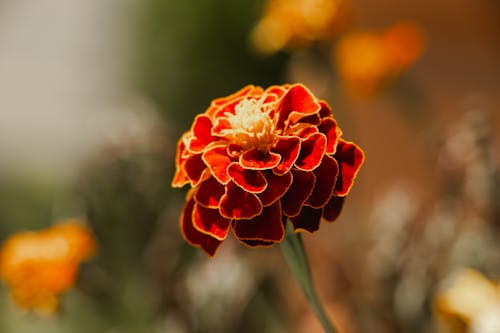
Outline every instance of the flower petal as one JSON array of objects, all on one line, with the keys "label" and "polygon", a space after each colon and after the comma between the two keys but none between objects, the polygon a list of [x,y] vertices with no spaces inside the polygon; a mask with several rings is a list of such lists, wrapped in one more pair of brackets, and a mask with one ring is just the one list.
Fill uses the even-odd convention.
[{"label": "flower petal", "polygon": [[226,218],[222,217],[217,209],[209,209],[195,203],[193,210],[192,216],[193,226],[200,232],[208,235],[216,239],[221,241],[225,239],[229,231],[230,225],[231,220]]},{"label": "flower petal", "polygon": [[311,171],[318,167],[325,153],[327,140],[324,134],[320,133],[313,133],[308,138],[301,142],[300,154],[294,165],[299,169],[305,171]]},{"label": "flower petal", "polygon": [[334,154],[340,137],[342,133],[336,122],[333,118],[329,117],[330,118],[324,118],[319,126],[319,131],[325,135],[327,139],[327,143],[326,154]]},{"label": "flower petal", "polygon": [[258,195],[264,207],[273,204],[277,200],[283,196],[286,191],[290,188],[292,181],[292,174],[289,172],[282,175],[277,175],[272,172],[267,172],[263,173],[266,179],[268,185],[264,191]]},{"label": "flower petal", "polygon": [[291,86],[287,93],[282,98],[278,106],[278,111],[279,115],[277,123],[277,128],[282,129],[295,123],[306,116],[316,113],[320,110],[320,106],[313,95],[307,88],[300,84],[296,84]]},{"label": "flower petal", "polygon": [[181,187],[190,182],[184,169],[185,158],[184,154],[186,147],[183,139],[184,135],[177,143],[177,150],[175,162],[175,166],[176,170],[171,184],[174,187]]},{"label": "flower petal", "polygon": [[244,190],[253,193],[259,193],[264,191],[267,186],[266,180],[260,171],[256,170],[251,170],[245,169],[235,162],[234,162],[228,166],[228,173],[231,178],[233,182],[240,186]]},{"label": "flower petal", "polygon": [[181,214],[180,221],[180,227],[183,238],[190,244],[202,248],[209,256],[213,256],[216,252],[221,243],[222,242],[206,234],[199,232],[193,225],[192,216],[195,203],[192,197],[190,199],[188,194],[188,199]]},{"label": "flower petal", "polygon": [[275,244],[275,242],[259,240],[241,239],[239,240],[250,247],[267,247],[271,246]]},{"label": "flower petal", "polygon": [[345,197],[339,197],[333,196],[329,201],[323,208],[323,215],[324,219],[330,222],[332,222],[337,219],[340,214],[341,211],[344,203]]},{"label": "flower petal", "polygon": [[276,174],[284,174],[288,172],[296,161],[299,155],[300,149],[300,139],[296,137],[280,137],[278,141],[274,147],[273,147],[272,151],[282,156],[280,162],[273,170]]},{"label": "flower petal", "polygon": [[337,163],[335,159],[327,155],[325,155],[320,165],[313,171],[316,177],[315,185],[311,196],[307,199],[306,203],[314,208],[320,208],[325,205],[333,194],[334,189],[336,182],[339,169]]},{"label": "flower petal", "polygon": [[184,163],[184,169],[193,187],[198,185],[200,181],[204,180],[207,174],[206,170],[207,170],[206,166],[204,162],[201,157],[201,153],[190,157]]},{"label": "flower petal", "polygon": [[240,155],[239,162],[244,168],[249,169],[260,170],[271,169],[275,167],[280,163],[281,157],[280,155],[272,152],[265,153],[260,151],[256,149],[251,149]]},{"label": "flower petal", "polygon": [[200,183],[199,187],[194,196],[195,202],[207,208],[218,208],[220,203],[221,198],[225,192],[225,187],[217,181],[213,176]]},{"label": "flower petal", "polygon": [[283,213],[287,216],[292,217],[298,215],[304,203],[311,194],[312,193],[315,181],[315,177],[313,173],[299,170],[295,169],[292,169],[293,181],[290,187],[281,200]]},{"label": "flower petal", "polygon": [[332,109],[330,105],[325,101],[324,100],[320,100],[319,102],[320,106],[320,110],[319,112],[320,118],[331,117],[332,115]]},{"label": "flower petal", "polygon": [[335,189],[335,194],[338,196],[346,196],[349,192],[360,168],[364,161],[364,153],[358,146],[353,143],[342,140],[339,140],[336,154],[334,156],[339,165],[339,175]]},{"label": "flower petal", "polygon": [[276,201],[273,205],[264,207],[261,214],[251,219],[245,220],[238,220],[234,221],[233,226],[234,233],[237,238],[240,239],[262,240],[266,242],[278,242],[282,240],[284,236],[284,230],[281,212],[280,202]]},{"label": "flower petal", "polygon": [[256,195],[248,192],[242,189],[233,182],[229,182],[226,186],[226,191],[221,199],[220,206],[220,212],[222,216],[231,219],[250,219],[258,215],[262,212],[262,204]]},{"label": "flower petal", "polygon": [[188,150],[194,153],[200,153],[204,150],[207,145],[215,140],[211,133],[213,125],[210,117],[204,114],[199,114],[201,115],[197,115],[194,121],[191,132],[193,137],[189,141]]},{"label": "flower petal", "polygon": [[315,209],[309,206],[303,206],[301,212],[295,217],[291,217],[290,219],[294,226],[295,230],[305,230],[311,232],[311,233],[318,230],[322,214],[322,209]]},{"label": "flower petal", "polygon": [[232,162],[231,158],[227,154],[227,148],[224,146],[216,146],[206,150],[203,154],[202,157],[203,160],[208,167],[212,175],[222,184],[227,184],[230,180],[227,170],[229,166]]}]

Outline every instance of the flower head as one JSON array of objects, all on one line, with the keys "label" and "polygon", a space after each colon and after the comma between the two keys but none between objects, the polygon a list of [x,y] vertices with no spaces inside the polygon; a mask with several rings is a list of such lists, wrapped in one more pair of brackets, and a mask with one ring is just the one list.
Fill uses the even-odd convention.
[{"label": "flower head", "polygon": [[341,131],[332,115],[331,108],[326,102],[319,100],[303,85],[272,86],[264,90],[260,87],[248,86],[229,96],[214,100],[206,111],[196,117],[190,130],[185,133],[178,142],[175,174],[171,185],[178,188],[188,184],[193,188],[188,192],[180,223],[183,236],[190,243],[201,248],[210,255],[214,255],[218,247],[232,229],[236,238],[250,246],[271,245],[282,240],[284,236],[284,221],[289,217],[296,230],[317,231],[321,217],[332,222],[340,212],[344,198],[348,193],[364,159],[363,151],[353,143],[341,139]]},{"label": "flower head", "polygon": [[76,279],[80,262],[91,257],[95,250],[95,242],[90,232],[86,227],[74,220],[67,220],[50,228],[36,232],[21,232],[7,239],[0,250],[0,277],[10,289],[11,295],[18,306],[27,309],[32,309],[44,313],[53,313],[58,307],[59,301],[58,296],[72,286]]}]

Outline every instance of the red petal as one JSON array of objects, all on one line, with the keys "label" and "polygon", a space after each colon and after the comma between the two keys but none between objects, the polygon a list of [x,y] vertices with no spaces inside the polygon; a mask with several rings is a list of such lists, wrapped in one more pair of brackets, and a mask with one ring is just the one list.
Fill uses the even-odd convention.
[{"label": "red petal", "polygon": [[220,117],[215,120],[215,123],[212,130],[215,135],[221,135],[222,131],[229,129],[231,129],[231,125],[227,117]]},{"label": "red petal", "polygon": [[222,216],[231,219],[249,219],[259,215],[262,211],[262,204],[255,194],[247,192],[232,182],[231,182],[226,185],[226,191],[221,199],[220,206],[220,212]]},{"label": "red petal", "polygon": [[282,204],[282,209],[285,215],[291,217],[298,215],[304,203],[312,192],[314,186],[315,180],[315,175],[311,172],[307,172],[295,169],[292,169],[293,181],[290,187],[281,200]]},{"label": "red petal", "polygon": [[193,226],[199,231],[204,234],[206,234],[221,241],[225,239],[229,231],[230,225],[231,220],[225,218],[220,215],[218,209],[213,209],[205,208],[195,203],[193,210],[192,216]]},{"label": "red petal", "polygon": [[295,123],[306,116],[316,113],[320,110],[320,106],[313,95],[307,88],[300,84],[297,84],[292,86],[282,98],[278,107],[279,116],[277,124],[277,129],[282,129],[287,126]]},{"label": "red petal", "polygon": [[203,153],[202,158],[210,170],[211,174],[222,184],[227,184],[230,180],[227,170],[229,166],[232,162],[231,158],[227,154],[227,148],[224,146],[218,146],[208,149]]},{"label": "red petal", "polygon": [[323,133],[327,139],[327,143],[326,154],[334,154],[340,137],[342,133],[340,129],[337,124],[333,118],[324,118],[318,128],[322,134]]},{"label": "red petal", "polygon": [[209,116],[203,114],[199,114],[195,119],[192,128],[192,137],[189,143],[188,149],[194,153],[201,153],[209,143],[213,142],[215,139],[211,134],[212,129],[213,125],[211,120]]},{"label": "red petal", "polygon": [[336,154],[334,156],[339,165],[339,175],[335,189],[335,194],[339,196],[343,196],[347,195],[351,188],[355,178],[364,160],[364,153],[360,148],[353,143],[342,140],[339,140]]},{"label": "red petal", "polygon": [[221,106],[225,104],[229,101],[251,94],[262,93],[262,88],[257,86],[257,87],[253,85],[247,85],[238,91],[230,95],[223,97],[218,98],[212,101],[212,105],[214,105]]},{"label": "red petal", "polygon": [[241,166],[247,169],[263,170],[267,169],[271,169],[277,166],[281,159],[280,155],[272,152],[264,153],[256,149],[251,149],[240,155],[239,159]]},{"label": "red petal", "polygon": [[186,148],[183,135],[177,144],[177,149],[175,163],[176,170],[171,184],[173,188],[174,187],[181,187],[188,183],[189,180],[184,169],[185,156],[185,150]]},{"label": "red petal", "polygon": [[308,137],[308,138],[301,142],[300,155],[294,165],[299,169],[305,171],[309,171],[313,170],[318,167],[325,153],[326,149],[326,144],[327,140],[323,133],[314,133]]},{"label": "red petal", "polygon": [[327,221],[332,222],[337,219],[341,212],[345,198],[346,197],[339,197],[333,196],[327,204],[323,208],[323,216]]},{"label": "red petal", "polygon": [[260,193],[259,197],[264,207],[270,205],[283,196],[285,192],[289,189],[292,182],[292,174],[289,172],[281,176],[277,175],[272,172],[267,172],[263,174],[266,178],[268,185],[264,192]]},{"label": "red petal", "polygon": [[228,169],[228,173],[232,180],[244,190],[253,193],[259,193],[264,191],[267,186],[266,180],[260,171],[256,170],[251,170],[245,169],[235,162],[233,162]]},{"label": "red petal", "polygon": [[211,177],[201,183],[194,197],[195,201],[199,204],[207,208],[218,208],[220,203],[221,198],[225,191],[225,187],[217,181],[214,177]]},{"label": "red petal", "polygon": [[197,154],[187,159],[184,164],[184,169],[193,187],[195,186],[206,177],[206,166],[204,162],[201,157],[201,154]]},{"label": "red petal", "polygon": [[319,100],[320,108],[319,114],[321,118],[330,117],[332,116],[332,109],[326,101],[321,100],[320,102]]},{"label": "red petal", "polygon": [[272,170],[277,174],[284,174],[288,172],[296,161],[299,155],[300,149],[300,139],[297,137],[280,137],[274,148],[271,150],[281,156],[281,162]]},{"label": "red petal", "polygon": [[291,217],[290,219],[294,226],[295,230],[305,230],[311,232],[311,233],[319,229],[319,226],[322,214],[322,209],[315,209],[311,207],[307,206],[303,206],[301,212],[295,217]]},{"label": "red petal", "polygon": [[325,205],[333,194],[333,191],[335,186],[339,168],[336,160],[329,156],[325,155],[320,166],[313,171],[316,177],[315,185],[313,191],[311,195],[308,199],[306,203],[314,208],[320,208]]},{"label": "red petal", "polygon": [[275,242],[274,242],[259,240],[240,239],[240,241],[247,245],[251,247],[268,247],[275,244]]},{"label": "red petal", "polygon": [[239,239],[243,239],[262,240],[268,242],[278,242],[282,240],[284,236],[284,229],[282,219],[280,203],[278,200],[276,203],[263,209],[261,214],[249,220],[238,220],[234,221],[233,228],[235,236]]},{"label": "red petal", "polygon": [[279,98],[285,94],[288,89],[283,86],[279,86],[275,85],[269,87],[265,90],[265,94],[274,94]]},{"label": "red petal", "polygon": [[195,205],[194,201],[191,196],[187,201],[181,214],[180,221],[180,227],[183,238],[190,244],[199,247],[201,246],[202,248],[208,255],[213,256],[222,242],[208,235],[204,234],[200,232],[195,228],[194,229],[192,218],[194,206]]}]

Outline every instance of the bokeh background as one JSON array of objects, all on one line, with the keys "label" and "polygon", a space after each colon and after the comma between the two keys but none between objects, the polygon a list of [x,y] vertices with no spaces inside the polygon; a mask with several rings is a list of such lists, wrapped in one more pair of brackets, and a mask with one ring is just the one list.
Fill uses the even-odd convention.
[{"label": "bokeh background", "polygon": [[[254,30],[266,14],[266,1],[126,0],[3,0],[0,4],[0,241],[22,230],[40,230],[68,217],[82,217],[93,232],[99,245],[97,256],[82,265],[76,286],[62,296],[60,312],[47,317],[17,308],[9,298],[7,286],[0,287],[0,333],[43,332],[166,332],[170,333],[241,332],[322,332],[297,284],[293,280],[277,246],[267,249],[250,249],[229,238],[213,260],[183,242],[177,225],[186,190],[171,190],[176,140],[188,128],[194,116],[204,111],[212,99],[232,93],[248,83],[262,86],[300,81],[332,105],[345,137],[363,147],[367,158],[340,217],[334,224],[324,223],[317,234],[304,234],[316,286],[334,321],[344,333],[437,332],[500,333],[500,292],[486,296],[475,290],[500,279],[500,3],[495,0],[416,1],[360,0],[329,1],[344,6],[333,15],[337,23],[322,32],[287,42],[284,37],[305,30],[287,11],[274,27],[282,35]],[[418,28],[418,39],[403,40],[402,52],[417,49],[408,66],[384,73],[370,48],[346,51],[362,55],[355,68],[367,62],[383,73],[368,77],[371,89],[349,81],[336,56],[343,39],[355,33],[384,34],[388,27],[408,19]],[[336,7],[307,12],[306,1],[288,1],[308,21],[319,22]],[[482,275],[461,287],[456,280],[461,268],[474,269]],[[472,310],[462,308],[470,303],[483,304]],[[285,40],[263,49],[266,41]]]}]

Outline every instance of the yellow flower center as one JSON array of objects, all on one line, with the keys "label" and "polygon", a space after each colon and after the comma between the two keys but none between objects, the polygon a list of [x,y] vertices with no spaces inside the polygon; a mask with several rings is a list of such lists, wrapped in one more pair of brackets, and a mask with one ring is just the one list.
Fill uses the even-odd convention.
[{"label": "yellow flower center", "polygon": [[231,126],[231,129],[226,130],[226,134],[232,142],[240,146],[244,149],[249,149],[254,148],[265,152],[269,150],[271,146],[275,143],[276,137],[275,120],[269,115],[272,109],[269,103],[264,104],[262,99],[245,99],[235,106],[235,114],[226,113],[227,118]]}]

